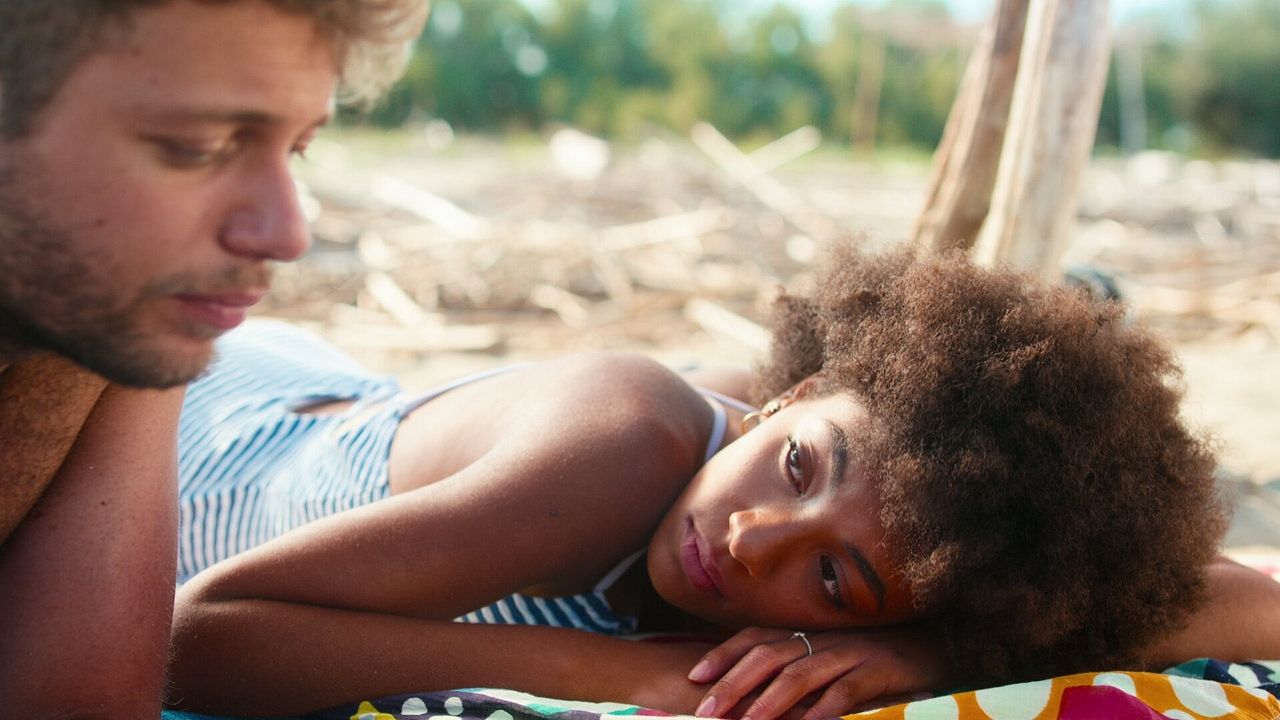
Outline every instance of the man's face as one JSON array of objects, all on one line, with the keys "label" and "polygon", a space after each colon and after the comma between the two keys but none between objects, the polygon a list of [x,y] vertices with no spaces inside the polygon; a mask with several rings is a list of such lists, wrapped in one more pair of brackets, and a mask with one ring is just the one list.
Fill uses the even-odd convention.
[{"label": "man's face", "polygon": [[253,0],[215,5],[179,0],[136,13],[130,29],[77,67],[25,137],[0,141],[0,332],[9,347],[56,351],[115,381],[143,387],[182,384],[202,371],[211,355],[213,338],[237,324],[268,288],[272,261],[294,259],[306,250],[309,238],[288,166],[291,154],[302,150],[329,114],[337,77],[337,58],[308,19],[287,15]]}]

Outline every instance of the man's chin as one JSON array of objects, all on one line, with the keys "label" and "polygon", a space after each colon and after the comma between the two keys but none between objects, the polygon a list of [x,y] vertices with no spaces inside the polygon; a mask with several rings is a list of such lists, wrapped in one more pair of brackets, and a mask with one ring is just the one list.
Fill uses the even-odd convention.
[{"label": "man's chin", "polygon": [[165,389],[187,384],[205,371],[213,355],[214,338],[165,338],[161,340],[142,340],[133,339],[102,343],[90,350],[83,348],[68,348],[63,353],[78,364],[114,383],[141,389]]}]

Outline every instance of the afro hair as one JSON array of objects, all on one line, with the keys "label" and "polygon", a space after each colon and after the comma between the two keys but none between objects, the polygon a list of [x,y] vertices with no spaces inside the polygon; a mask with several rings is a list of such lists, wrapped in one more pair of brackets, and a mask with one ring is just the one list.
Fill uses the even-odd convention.
[{"label": "afro hair", "polygon": [[756,394],[762,401],[821,369],[828,391],[852,393],[869,411],[859,448],[877,483],[890,549],[919,609],[939,634],[955,669],[970,680],[1011,680],[1140,663],[1145,645],[1181,627],[1205,593],[1205,571],[1225,528],[1226,511],[1213,482],[1214,455],[1208,442],[1187,429],[1179,418],[1180,370],[1169,350],[1151,334],[1125,320],[1119,303],[1095,300],[1076,288],[1054,287],[1009,270],[979,268],[959,253],[918,258],[906,249],[865,257],[848,242],[834,247],[810,297],[782,294],[774,308],[772,353],[758,374]]}]

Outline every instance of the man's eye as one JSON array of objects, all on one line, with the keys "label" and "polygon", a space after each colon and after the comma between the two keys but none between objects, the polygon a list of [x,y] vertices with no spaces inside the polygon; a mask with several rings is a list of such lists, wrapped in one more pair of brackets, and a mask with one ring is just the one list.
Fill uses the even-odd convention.
[{"label": "man's eye", "polygon": [[788,445],[786,459],[786,465],[790,481],[797,494],[803,494],[805,487],[805,480],[802,462],[801,448],[793,437],[788,436]]},{"label": "man's eye", "polygon": [[839,576],[834,563],[830,558],[824,555],[820,557],[819,563],[820,567],[820,575],[824,590],[835,607],[842,610],[845,605],[841,591]]},{"label": "man's eye", "polygon": [[233,146],[227,143],[215,145],[167,139],[157,139],[156,144],[160,150],[164,161],[172,167],[183,168],[196,168],[216,163],[229,156]]}]

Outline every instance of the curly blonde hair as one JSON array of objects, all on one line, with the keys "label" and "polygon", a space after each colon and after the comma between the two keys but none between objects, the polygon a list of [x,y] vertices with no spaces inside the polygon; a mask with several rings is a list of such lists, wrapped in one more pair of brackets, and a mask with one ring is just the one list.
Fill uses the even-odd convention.
[{"label": "curly blonde hair", "polygon": [[845,245],[836,248],[811,297],[783,295],[775,306],[772,354],[758,374],[757,394],[762,401],[821,368],[829,391],[850,393],[867,406],[869,420],[857,437],[863,457],[877,482],[892,552],[919,607],[938,630],[957,669],[975,680],[1011,680],[1138,663],[1145,645],[1179,627],[1205,593],[1205,570],[1224,531],[1226,512],[1212,479],[1215,460],[1207,441],[1189,431],[1179,419],[1179,369],[1170,351],[1145,330],[1125,321],[1119,304],[1093,300],[1080,290],[1046,285],[1011,271],[982,269],[959,254],[916,259],[906,250],[870,258]]},{"label": "curly blonde hair", "polygon": [[[127,22],[136,10],[168,4],[173,0],[0,0],[0,137],[16,138],[28,132],[35,117],[49,102],[76,66],[107,43],[105,29]],[[207,3],[261,1],[281,11],[311,19],[322,36],[335,46],[341,59],[341,101],[367,105],[393,83],[404,67],[410,43],[421,31],[428,9],[428,0],[196,0]]]}]

